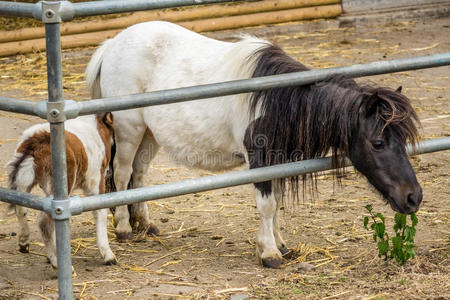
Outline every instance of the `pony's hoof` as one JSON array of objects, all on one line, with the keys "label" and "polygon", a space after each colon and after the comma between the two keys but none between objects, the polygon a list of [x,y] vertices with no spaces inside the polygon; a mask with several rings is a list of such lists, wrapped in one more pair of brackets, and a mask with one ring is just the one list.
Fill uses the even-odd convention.
[{"label": "pony's hoof", "polygon": [[[51,265],[51,268],[55,271],[59,270],[58,269],[58,266],[56,261],[52,262],[49,258],[47,258],[47,262]],[[76,277],[77,275],[73,266],[71,266],[71,269],[72,277]]]},{"label": "pony's hoof", "polygon": [[262,265],[265,267],[269,268],[278,269],[281,267],[282,263],[282,259],[276,258],[263,258],[262,261]]},{"label": "pony's hoof", "polygon": [[150,236],[152,235],[156,235],[157,237],[160,233],[160,230],[154,225],[150,225],[147,230],[146,233],[146,234]]},{"label": "pony's hoof", "polygon": [[112,265],[117,265],[117,261],[115,258],[107,261],[105,261],[105,265],[111,266]]},{"label": "pony's hoof", "polygon": [[30,249],[29,248],[29,244],[24,244],[26,245],[19,245],[19,251],[22,253],[29,253]]},{"label": "pony's hoof", "polygon": [[[53,270],[57,271],[58,268],[57,263],[56,261],[52,262],[48,257],[47,260],[47,261],[51,266]],[[73,266],[72,268],[72,274],[73,272]]]},{"label": "pony's hoof", "polygon": [[290,254],[291,251],[283,244],[279,249],[279,252],[280,250],[282,256],[284,257]]},{"label": "pony's hoof", "polygon": [[131,232],[116,232],[116,236],[118,241],[121,242],[128,242],[132,240],[133,236]]}]

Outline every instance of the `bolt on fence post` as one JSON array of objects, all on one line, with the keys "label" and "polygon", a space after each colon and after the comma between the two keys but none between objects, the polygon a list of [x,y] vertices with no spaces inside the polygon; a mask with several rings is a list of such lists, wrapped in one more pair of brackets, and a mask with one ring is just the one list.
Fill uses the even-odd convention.
[{"label": "bolt on fence post", "polygon": [[64,110],[64,102],[62,92],[62,69],[60,35],[60,25],[61,19],[59,13],[61,1],[42,1],[42,20],[45,25],[47,62],[48,86],[48,99],[47,106],[51,135],[52,164],[54,193],[52,203],[53,213],[52,215],[55,219],[55,226],[58,272],[58,285],[59,299],[73,299],[72,273],[69,218],[71,213],[67,214],[70,206],[70,201],[68,197],[68,193],[65,133],[64,124],[65,119]]}]

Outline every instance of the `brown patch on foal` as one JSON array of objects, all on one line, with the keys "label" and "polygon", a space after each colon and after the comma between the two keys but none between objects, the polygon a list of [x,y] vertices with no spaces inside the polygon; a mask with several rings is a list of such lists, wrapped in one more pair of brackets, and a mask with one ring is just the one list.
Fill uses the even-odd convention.
[{"label": "brown patch on foal", "polygon": [[100,136],[102,140],[105,147],[105,156],[102,163],[100,178],[101,178],[100,189],[100,194],[103,194],[105,191],[105,171],[111,159],[111,153],[112,145],[114,142],[113,115],[109,112],[105,113],[96,115],[97,127]]},{"label": "brown patch on foal", "polygon": [[77,136],[71,133],[66,131],[66,153],[67,167],[69,194],[75,186],[80,187],[84,186],[85,180],[85,175],[87,171],[88,165],[88,158],[83,145]]},{"label": "brown patch on foal", "polygon": [[[53,187],[47,186],[49,179],[52,175],[51,148],[50,137],[50,133],[45,131],[41,131],[26,139],[19,147],[17,151],[27,156],[32,156],[34,159],[36,178],[38,184],[48,193],[53,193]],[[68,187],[68,192],[70,194],[74,186],[82,186],[84,182],[84,176],[87,170],[88,160],[83,144],[76,135],[66,131],[66,157],[67,165]],[[47,189],[51,187],[51,191]]]}]

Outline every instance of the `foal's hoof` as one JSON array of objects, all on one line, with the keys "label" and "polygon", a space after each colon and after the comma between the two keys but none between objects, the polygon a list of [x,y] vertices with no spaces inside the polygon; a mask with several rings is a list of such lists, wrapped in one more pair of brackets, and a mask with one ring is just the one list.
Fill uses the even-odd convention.
[{"label": "foal's hoof", "polygon": [[116,236],[118,241],[121,242],[128,242],[132,240],[133,236],[131,232],[121,232],[123,233],[116,232]]},{"label": "foal's hoof", "polygon": [[107,261],[105,261],[105,265],[111,266],[112,265],[117,265],[117,261],[115,258]]},{"label": "foal's hoof", "polygon": [[157,237],[160,233],[160,230],[154,225],[150,225],[147,230],[146,233],[146,234],[150,236],[152,235],[156,235]]},{"label": "foal's hoof", "polygon": [[24,244],[26,245],[19,245],[19,251],[22,253],[29,253],[30,249],[29,248],[29,244]]},{"label": "foal's hoof", "polygon": [[282,259],[276,258],[263,258],[262,261],[262,265],[265,267],[269,268],[278,269],[281,267],[282,263]]}]

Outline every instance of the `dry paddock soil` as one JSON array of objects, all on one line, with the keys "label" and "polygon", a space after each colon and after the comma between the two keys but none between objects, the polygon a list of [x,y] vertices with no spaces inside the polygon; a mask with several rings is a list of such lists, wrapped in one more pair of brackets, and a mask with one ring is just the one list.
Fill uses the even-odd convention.
[{"label": "dry paddock soil", "polygon": [[[393,213],[360,175],[350,170],[343,180],[343,188],[335,187],[329,173],[319,175],[319,194],[316,200],[307,199],[286,206],[282,215],[282,231],[288,245],[295,253],[280,270],[265,269],[258,265],[254,253],[254,243],[259,219],[250,185],[236,187],[160,200],[147,204],[162,233],[159,237],[139,237],[131,243],[118,243],[109,224],[110,241],[119,263],[116,267],[103,265],[96,249],[93,216],[88,213],[71,218],[73,264],[76,271],[74,282],[74,297],[86,299],[151,299],[228,298],[246,294],[251,299],[447,299],[450,294],[449,193],[450,150],[412,158],[412,163],[424,191],[424,200],[418,218],[416,258],[403,265],[380,260],[370,234],[363,228],[364,206],[371,203],[386,216],[391,228]],[[259,28],[244,31],[264,37],[278,44],[288,53],[311,68],[320,68],[446,52],[450,50],[449,18],[400,21],[389,25],[378,23],[339,28],[335,20]],[[32,227],[31,254],[18,252],[15,217],[2,202],[0,208],[0,299],[57,299],[57,275],[47,262],[35,222],[37,214],[34,210],[28,214]],[[395,88],[402,84],[404,93],[410,98],[422,121],[422,139],[448,136],[450,132],[450,67],[437,68],[357,79]],[[45,53],[38,53],[0,59],[0,95],[37,100],[46,98]],[[94,49],[86,48],[63,52],[65,97],[78,100],[87,99],[83,71]],[[20,133],[27,127],[40,120],[26,116],[0,112],[0,166],[4,165],[11,156]],[[162,151],[152,163],[148,176],[147,186],[213,174],[200,170],[190,170],[174,163]],[[0,171],[0,186],[8,186],[4,167]],[[238,32],[212,33],[216,38],[226,38]],[[302,260],[317,266],[314,270],[302,269]]]}]

